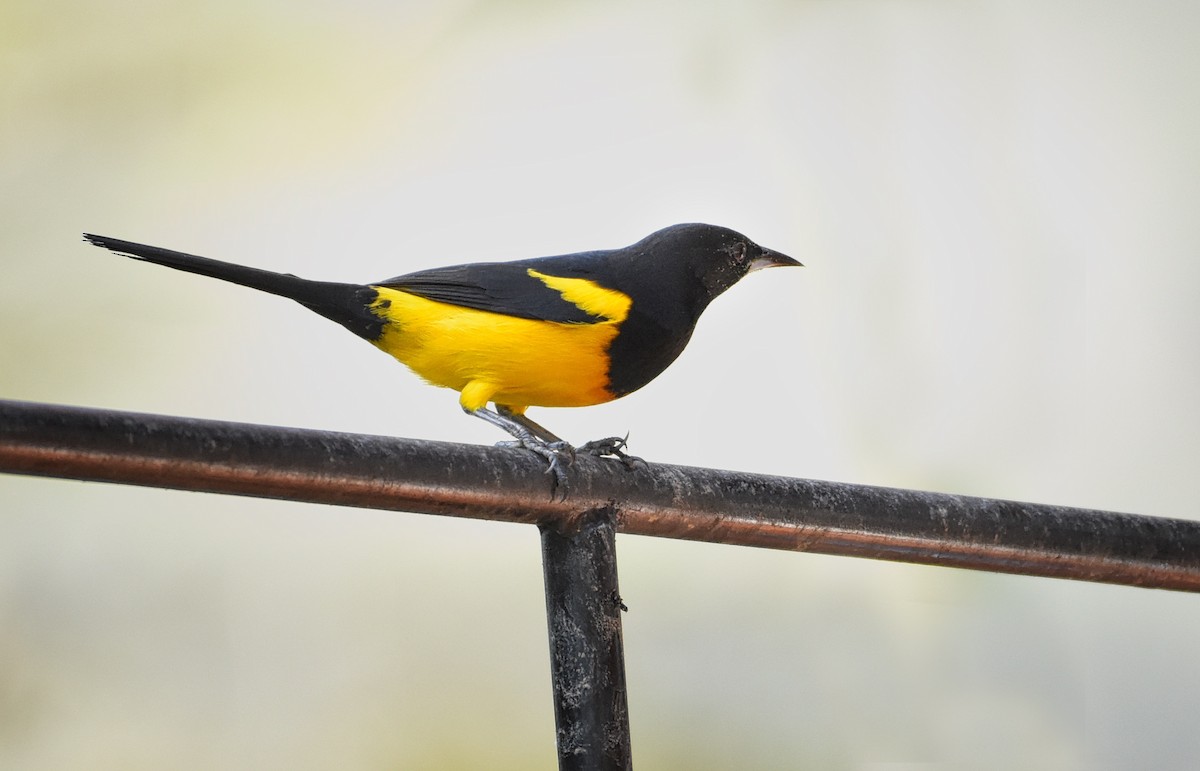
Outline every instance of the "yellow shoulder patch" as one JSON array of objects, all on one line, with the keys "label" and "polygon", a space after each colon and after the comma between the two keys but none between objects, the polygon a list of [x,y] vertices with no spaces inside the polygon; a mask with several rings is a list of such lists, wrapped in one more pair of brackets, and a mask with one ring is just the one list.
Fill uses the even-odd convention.
[{"label": "yellow shoulder patch", "polygon": [[619,291],[603,287],[593,281],[586,279],[561,277],[544,274],[533,269],[527,269],[529,275],[542,281],[546,286],[559,292],[563,298],[585,312],[618,323],[624,321],[632,304],[631,298]]}]

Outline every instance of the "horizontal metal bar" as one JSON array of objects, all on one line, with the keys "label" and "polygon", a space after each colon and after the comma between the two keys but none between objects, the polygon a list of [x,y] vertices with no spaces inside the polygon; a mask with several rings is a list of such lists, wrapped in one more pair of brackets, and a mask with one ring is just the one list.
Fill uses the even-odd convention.
[{"label": "horizontal metal bar", "polygon": [[520,450],[0,401],[0,471],[537,524],[569,531],[584,513],[607,507],[616,511],[619,532],[1200,592],[1200,522],[942,494],[658,464],[626,469],[621,463],[581,456],[571,469],[571,495],[565,502],[553,500],[541,460]]}]

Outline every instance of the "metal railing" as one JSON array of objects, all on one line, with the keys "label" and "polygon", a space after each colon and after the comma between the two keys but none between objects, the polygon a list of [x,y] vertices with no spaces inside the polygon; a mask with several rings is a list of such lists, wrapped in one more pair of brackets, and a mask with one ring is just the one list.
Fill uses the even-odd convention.
[{"label": "metal railing", "polygon": [[625,768],[631,765],[615,546],[616,532],[1200,592],[1200,522],[934,493],[657,464],[633,466],[581,456],[571,469],[571,494],[565,501],[552,499],[542,461],[519,450],[86,409],[0,400],[0,471],[15,473],[527,523],[541,528],[560,768]]}]

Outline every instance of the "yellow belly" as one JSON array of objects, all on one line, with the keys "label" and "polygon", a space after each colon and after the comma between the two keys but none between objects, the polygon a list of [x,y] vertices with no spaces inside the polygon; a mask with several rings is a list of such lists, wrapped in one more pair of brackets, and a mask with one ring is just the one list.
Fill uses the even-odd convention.
[{"label": "yellow belly", "polygon": [[494,402],[520,411],[529,406],[571,407],[598,404],[615,398],[608,388],[608,348],[618,331],[618,320],[581,324],[536,321],[446,304],[388,288],[376,287],[379,294],[371,309],[388,323],[374,344],[403,363],[429,383],[459,391],[461,406],[470,411]]}]

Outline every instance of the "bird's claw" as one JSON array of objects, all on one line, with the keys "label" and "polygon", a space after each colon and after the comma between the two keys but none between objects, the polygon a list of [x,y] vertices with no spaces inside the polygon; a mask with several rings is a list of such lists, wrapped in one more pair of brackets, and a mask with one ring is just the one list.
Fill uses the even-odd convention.
[{"label": "bird's claw", "polygon": [[565,501],[569,493],[569,481],[566,469],[574,463],[576,449],[565,441],[546,442],[531,436],[532,438],[498,442],[495,446],[521,448],[531,451],[543,458],[547,463],[546,474],[553,474],[554,480],[551,490],[551,500],[555,499],[561,489],[561,500]]},{"label": "bird's claw", "polygon": [[627,446],[628,433],[623,437],[609,437],[602,439],[590,441],[579,447],[578,450],[599,457],[612,457],[617,459],[628,469],[632,469],[638,464],[646,465],[645,461],[639,457],[630,455],[624,451]]},{"label": "bird's claw", "polygon": [[617,459],[628,469],[632,469],[639,463],[645,465],[645,461],[625,452],[628,437],[610,437],[603,439],[590,441],[577,448],[564,441],[545,441],[535,436],[531,436],[495,443],[499,447],[521,448],[536,453],[548,463],[545,473],[552,474],[554,480],[551,491],[551,499],[567,500],[570,488],[567,470],[574,462],[578,452],[582,452],[598,457],[612,457]]}]

